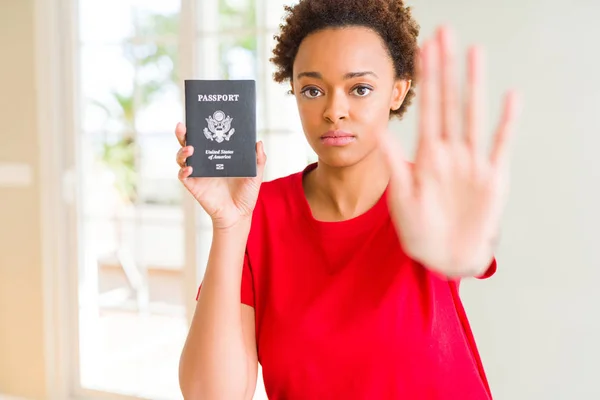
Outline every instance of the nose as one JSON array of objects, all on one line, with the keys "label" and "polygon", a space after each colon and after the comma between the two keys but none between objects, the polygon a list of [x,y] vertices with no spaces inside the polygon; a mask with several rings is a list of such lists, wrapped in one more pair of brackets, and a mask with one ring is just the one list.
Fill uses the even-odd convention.
[{"label": "nose", "polygon": [[324,111],[323,117],[329,122],[334,123],[340,120],[343,120],[347,118],[349,113],[348,106],[348,102],[346,97],[344,93],[337,92],[333,91],[330,95],[327,102],[326,108]]}]

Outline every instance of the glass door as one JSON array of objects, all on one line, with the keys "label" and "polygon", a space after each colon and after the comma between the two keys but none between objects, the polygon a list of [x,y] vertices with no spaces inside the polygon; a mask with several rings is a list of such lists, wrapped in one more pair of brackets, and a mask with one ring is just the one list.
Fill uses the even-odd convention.
[{"label": "glass door", "polygon": [[76,139],[79,164],[77,184],[79,188],[77,309],[78,355],[76,362],[77,387],[105,397],[111,394],[153,399],[181,399],[178,382],[178,363],[188,324],[184,285],[186,252],[183,195],[174,160],[178,145],[172,131],[176,123],[182,119],[179,49],[181,4],[179,0],[78,0],[78,89],[80,124]]},{"label": "glass door", "polygon": [[[174,161],[178,146],[173,132],[176,122],[185,120],[182,91],[184,79],[257,79],[258,136],[265,144],[269,160],[265,174],[267,181],[299,170],[315,159],[302,134],[293,96],[287,96],[287,88],[272,82],[268,61],[285,0],[63,0],[76,8],[76,72],[72,78],[75,90],[77,123],[74,135],[67,139],[76,159],[77,173],[70,175],[77,189],[74,213],[72,253],[77,265],[69,274],[73,276],[70,335],[74,354],[71,364],[75,395],[80,398],[169,400],[181,398],[178,382],[179,357],[195,306],[195,293],[204,272],[212,237],[210,220],[177,180],[178,167]],[[267,399],[260,372],[255,400]]]}]

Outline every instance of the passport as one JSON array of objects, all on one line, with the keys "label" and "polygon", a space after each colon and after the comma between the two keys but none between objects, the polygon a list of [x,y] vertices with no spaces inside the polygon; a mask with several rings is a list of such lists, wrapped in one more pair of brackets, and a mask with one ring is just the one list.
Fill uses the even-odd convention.
[{"label": "passport", "polygon": [[255,149],[257,136],[256,117],[256,82],[252,80],[185,80],[186,146],[194,146],[194,153],[186,161],[187,166],[191,166],[193,170],[191,177],[253,177],[257,176],[256,153]]}]

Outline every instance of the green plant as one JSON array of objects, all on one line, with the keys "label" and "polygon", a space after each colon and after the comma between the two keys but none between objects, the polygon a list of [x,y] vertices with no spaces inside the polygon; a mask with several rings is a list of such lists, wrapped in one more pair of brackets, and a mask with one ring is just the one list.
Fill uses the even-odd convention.
[{"label": "green plant", "polygon": [[[179,21],[179,14],[162,15],[156,14],[140,15],[135,34],[123,41],[122,45],[124,56],[132,65],[136,74],[131,90],[125,93],[112,91],[110,104],[98,101],[93,101],[94,105],[104,110],[110,119],[117,121],[122,126],[118,139],[103,143],[99,157],[102,163],[115,174],[115,186],[125,201],[133,203],[137,200],[138,192],[137,156],[138,147],[136,125],[136,117],[139,111],[148,106],[159,93],[171,84],[176,84],[179,80],[177,64],[179,60],[176,43]],[[169,69],[166,74],[162,71],[159,78],[142,79],[142,72],[164,66]]]},{"label": "green plant", "polygon": [[136,148],[134,140],[129,136],[125,136],[113,143],[103,143],[102,162],[115,174],[115,186],[121,195],[123,199],[129,202],[135,202],[137,198],[137,173],[135,159]]}]

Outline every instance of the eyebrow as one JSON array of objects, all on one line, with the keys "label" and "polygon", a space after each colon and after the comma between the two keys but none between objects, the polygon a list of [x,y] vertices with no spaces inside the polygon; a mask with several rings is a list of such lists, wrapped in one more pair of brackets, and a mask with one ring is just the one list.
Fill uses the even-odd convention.
[{"label": "eyebrow", "polygon": [[[376,78],[379,78],[374,72],[370,71],[361,71],[359,72],[351,72],[344,74],[343,78],[346,80],[365,76],[370,75]],[[317,72],[309,71],[311,72],[302,72],[297,75],[296,79],[300,80],[299,79],[303,77],[309,77],[322,80],[323,78],[321,73]]]}]

